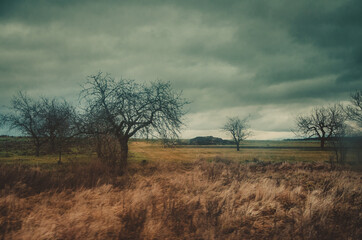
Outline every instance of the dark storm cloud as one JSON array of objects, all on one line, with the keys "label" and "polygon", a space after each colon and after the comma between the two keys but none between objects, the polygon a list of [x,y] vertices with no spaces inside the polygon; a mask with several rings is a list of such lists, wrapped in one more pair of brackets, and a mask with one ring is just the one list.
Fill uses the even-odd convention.
[{"label": "dark storm cloud", "polygon": [[[238,1],[142,1],[40,1],[0,1],[0,105],[7,105],[11,96],[19,89],[27,90],[32,95],[44,94],[67,97],[75,100],[80,84],[87,76],[100,70],[112,73],[116,78],[123,77],[146,81],[158,79],[171,81],[174,87],[184,91],[184,95],[193,101],[190,107],[190,130],[214,129],[221,125],[226,115],[244,115],[248,112],[254,114],[253,128],[262,131],[289,131],[294,113],[313,105],[348,99],[349,92],[362,87],[362,25],[362,2],[358,0],[311,1]],[[206,119],[213,123],[204,123]]]}]

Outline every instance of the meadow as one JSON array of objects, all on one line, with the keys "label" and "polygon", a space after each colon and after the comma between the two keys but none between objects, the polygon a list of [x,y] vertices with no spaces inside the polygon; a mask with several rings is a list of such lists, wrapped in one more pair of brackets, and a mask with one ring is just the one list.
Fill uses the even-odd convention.
[{"label": "meadow", "polygon": [[[237,162],[260,161],[285,162],[328,162],[333,155],[333,151],[322,151],[320,150],[318,141],[264,141],[250,140],[244,141],[239,152],[235,151],[235,146],[231,145],[188,145],[182,143],[173,147],[166,147],[159,141],[132,140],[130,144],[130,151],[129,162],[137,162],[145,160],[155,162],[161,161],[162,162],[168,161],[175,162],[193,162],[202,159],[211,160],[216,157],[228,159]],[[21,163],[29,165],[53,165],[57,163],[58,158],[58,154],[48,154],[44,153],[38,157],[34,156],[31,145],[28,139],[24,138],[14,138],[0,137],[0,163]],[[95,153],[91,151],[87,143],[72,148],[62,156],[64,163],[83,162],[87,162],[91,159],[95,158]],[[352,153],[350,160],[355,161],[355,157]]]},{"label": "meadow", "polygon": [[239,153],[231,146],[197,146],[185,145],[168,148],[157,142],[132,141],[130,145],[130,163],[127,172],[121,175],[115,169],[98,160],[95,153],[86,151],[84,147],[73,148],[63,156],[63,164],[57,165],[57,155],[42,155],[38,157],[33,156],[25,140],[20,138],[5,142],[1,138],[0,167],[0,235],[2,239],[362,239],[362,175],[359,165],[350,153],[351,161],[342,166],[329,164],[334,154],[332,150],[321,151],[318,147],[318,142],[268,141],[246,141]]}]

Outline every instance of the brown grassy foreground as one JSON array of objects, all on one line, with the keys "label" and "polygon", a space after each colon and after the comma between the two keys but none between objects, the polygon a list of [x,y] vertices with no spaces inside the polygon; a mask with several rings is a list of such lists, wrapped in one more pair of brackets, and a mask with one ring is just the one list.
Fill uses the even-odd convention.
[{"label": "brown grassy foreground", "polygon": [[202,160],[191,163],[132,163],[126,175],[118,176],[109,168],[98,162],[93,162],[87,165],[71,165],[51,170],[42,170],[21,165],[0,165],[0,236],[5,239],[362,239],[362,176],[360,172],[344,170],[331,170],[328,165],[311,163],[283,163],[265,164],[260,162],[245,164],[234,163],[217,157],[213,162]]}]

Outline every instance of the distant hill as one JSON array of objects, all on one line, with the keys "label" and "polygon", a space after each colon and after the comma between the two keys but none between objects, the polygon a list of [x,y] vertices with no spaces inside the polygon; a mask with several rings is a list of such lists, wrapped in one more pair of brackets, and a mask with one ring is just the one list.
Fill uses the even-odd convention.
[{"label": "distant hill", "polygon": [[233,144],[233,141],[228,140],[224,140],[221,138],[210,136],[203,137],[199,136],[192,139],[190,139],[189,144],[192,145],[224,145]]}]

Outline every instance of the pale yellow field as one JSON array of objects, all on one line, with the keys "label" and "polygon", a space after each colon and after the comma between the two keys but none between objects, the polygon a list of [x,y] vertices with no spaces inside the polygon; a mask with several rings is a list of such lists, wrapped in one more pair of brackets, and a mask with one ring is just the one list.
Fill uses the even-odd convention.
[{"label": "pale yellow field", "polygon": [[[220,146],[177,145],[174,147],[166,147],[159,142],[152,141],[132,140],[129,144],[129,162],[140,162],[144,160],[154,162],[194,162],[201,159],[208,160],[212,160],[218,158],[239,162],[249,161],[280,162],[327,162],[336,155],[330,150],[320,150],[318,141],[246,141],[242,143],[239,153],[234,146]],[[0,151],[0,163],[17,163],[33,165],[40,165],[44,166],[58,164],[58,154],[43,154],[38,157],[31,153],[31,145],[27,147],[31,154],[21,154],[21,151],[17,151],[13,150],[8,152]],[[62,156],[62,163],[85,163],[96,159],[97,157],[95,153],[91,151],[86,151],[80,152],[75,150],[71,153],[64,153]]]},{"label": "pale yellow field", "polygon": [[[317,148],[312,150],[277,148],[267,149],[269,148],[242,148],[239,152],[234,148],[229,148],[217,146],[215,147],[208,147],[204,146],[200,147],[196,146],[184,146],[171,148],[163,147],[163,144],[144,142],[132,142],[130,145],[130,155],[131,161],[140,161],[144,160],[155,161],[171,161],[178,162],[183,161],[192,162],[201,159],[211,160],[218,157],[235,161],[252,161],[256,160],[263,161],[294,161],[311,162],[309,161],[321,162],[328,161],[330,157],[334,154],[329,151],[322,151]],[[316,147],[316,143],[309,143],[308,146]],[[249,143],[245,146],[255,146],[255,143]],[[275,142],[274,144],[276,145],[281,142]],[[301,145],[301,147],[305,147],[305,145]],[[291,143],[293,148],[293,143]]]}]

